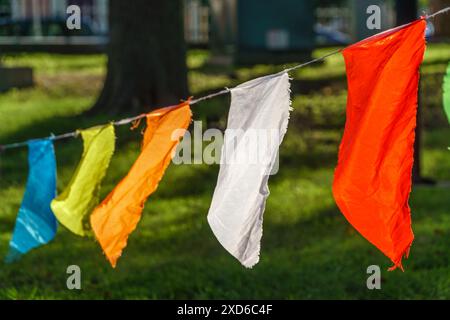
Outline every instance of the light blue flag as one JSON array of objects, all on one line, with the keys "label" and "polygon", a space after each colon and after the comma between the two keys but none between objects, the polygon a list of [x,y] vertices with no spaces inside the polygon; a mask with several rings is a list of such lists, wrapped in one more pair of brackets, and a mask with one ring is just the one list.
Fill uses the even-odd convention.
[{"label": "light blue flag", "polygon": [[11,262],[15,260],[32,249],[47,243],[53,239],[56,233],[57,225],[56,219],[50,208],[50,204],[56,195],[56,163],[53,142],[49,139],[43,139],[41,140],[33,140],[28,142],[29,153],[28,157],[29,167],[29,172],[28,179],[24,196],[16,221],[14,232],[11,240],[9,252],[6,258],[6,262]]}]

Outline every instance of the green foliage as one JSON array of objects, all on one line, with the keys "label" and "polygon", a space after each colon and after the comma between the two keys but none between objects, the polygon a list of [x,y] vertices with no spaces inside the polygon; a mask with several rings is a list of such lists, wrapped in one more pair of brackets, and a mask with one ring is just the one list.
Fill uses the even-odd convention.
[{"label": "green foliage", "polygon": [[446,75],[444,79],[443,88],[443,100],[444,110],[447,116],[449,122],[450,124],[450,64],[449,62],[447,69]]},{"label": "green foliage", "polygon": [[[406,272],[386,272],[390,261],[350,227],[335,205],[331,193],[331,186],[338,148],[345,120],[346,95],[344,65],[338,54],[322,65],[302,69],[295,72],[293,86],[293,108],[290,127],[280,152],[280,172],[270,179],[271,195],[268,199],[260,263],[251,270],[245,269],[220,246],[207,225],[206,217],[217,177],[218,166],[193,165],[171,166],[156,192],[147,202],[141,222],[129,240],[128,246],[115,271],[109,266],[98,244],[92,239],[78,238],[60,226],[55,240],[48,245],[32,251],[15,264],[0,266],[0,297],[7,299],[100,299],[123,298],[151,299],[156,298],[226,298],[242,299],[249,298],[312,299],[323,298],[349,299],[450,298],[450,209],[448,183],[433,187],[414,187],[411,197],[413,226],[416,238],[409,259],[405,261]],[[34,65],[36,74],[36,87],[24,90],[14,90],[0,95],[0,144],[40,136],[45,136],[52,132],[56,134],[110,120],[103,117],[88,117],[82,114],[92,104],[101,86],[105,65],[104,56],[65,56],[31,54],[4,58],[8,65]],[[440,181],[450,181],[449,141],[450,131],[445,121],[439,96],[442,85],[437,79],[442,79],[449,56],[449,46],[429,45],[422,75],[422,97],[426,126],[423,157],[424,174]],[[0,258],[5,255],[25,186],[27,171],[26,149],[7,150],[0,158]],[[233,85],[254,76],[279,70],[280,66],[259,66],[234,70],[214,69],[206,64],[208,51],[194,51],[189,57],[191,87],[196,95],[214,88]],[[118,130],[118,147],[102,189],[104,197],[126,173],[138,154],[140,139],[139,130],[132,131],[121,126]],[[67,184],[80,157],[82,141],[73,139],[56,143],[59,192]],[[224,127],[229,97],[221,97],[194,106],[194,119],[204,119],[212,126]],[[371,291],[366,288],[366,268],[374,263],[382,267],[382,291]],[[82,291],[71,291],[66,288],[66,267],[73,264],[80,265],[82,272]]]}]

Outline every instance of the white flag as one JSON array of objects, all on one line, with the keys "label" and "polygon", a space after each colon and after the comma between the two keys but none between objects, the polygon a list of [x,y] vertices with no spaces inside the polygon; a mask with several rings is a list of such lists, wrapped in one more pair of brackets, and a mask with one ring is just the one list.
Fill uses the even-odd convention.
[{"label": "white flag", "polygon": [[208,221],[213,232],[223,247],[242,263],[246,267],[250,268],[259,262],[260,243],[262,235],[263,214],[266,200],[269,194],[268,183],[269,176],[277,161],[279,146],[286,132],[289,118],[290,106],[290,85],[288,73],[281,73],[256,79],[245,83],[231,90],[231,105],[229,113],[224,145],[222,149],[220,172],[208,216]]}]

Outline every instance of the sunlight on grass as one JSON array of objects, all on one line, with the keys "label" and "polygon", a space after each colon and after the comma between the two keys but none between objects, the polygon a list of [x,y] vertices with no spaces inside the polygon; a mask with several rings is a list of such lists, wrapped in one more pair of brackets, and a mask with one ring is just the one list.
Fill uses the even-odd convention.
[{"label": "sunlight on grass", "polygon": [[[414,187],[410,200],[415,238],[410,259],[405,262],[406,272],[386,272],[390,262],[351,227],[336,207],[331,192],[331,185],[345,119],[346,92],[344,63],[341,55],[332,56],[324,63],[293,72],[293,109],[289,129],[280,151],[280,170],[269,181],[271,193],[267,203],[260,263],[252,270],[245,269],[220,246],[207,224],[206,217],[217,179],[218,165],[171,165],[156,192],[147,201],[141,221],[130,239],[116,270],[110,267],[93,236],[83,239],[73,235],[60,225],[56,239],[44,247],[32,251],[15,264],[0,266],[0,298],[13,299],[121,299],[126,298],[149,299],[207,299],[211,298],[260,299],[349,299],[450,298],[450,255],[450,218],[449,188],[445,181],[450,181],[450,129],[443,113],[440,99],[442,78],[450,52],[450,45],[430,44],[427,51],[426,62],[422,68],[422,99],[425,125],[423,159],[424,174],[441,182],[437,187]],[[105,71],[106,57],[102,55],[72,55],[29,54],[3,57],[6,65],[27,65],[35,68],[36,86],[29,89],[13,90],[0,94],[0,144],[72,130],[108,120],[102,117],[88,117],[82,114],[95,102]],[[0,258],[5,256],[18,209],[23,195],[27,174],[27,149],[7,150],[0,158]],[[247,67],[215,69],[207,64],[211,53],[204,50],[193,50],[188,57],[190,89],[195,94],[237,84],[250,78],[281,70],[284,66],[262,65]],[[106,196],[127,172],[139,153],[141,133],[122,127],[117,129],[117,149],[101,190],[102,197]],[[55,143],[58,171],[58,192],[68,183],[82,152],[82,141],[74,139]],[[226,96],[198,104],[194,109],[194,117],[213,127],[224,128],[230,99]],[[82,268],[83,290],[78,293],[66,289],[66,266],[78,264]],[[367,265],[378,264],[383,271],[382,291],[368,291],[365,286]],[[314,51],[315,58],[335,49],[329,48]]]},{"label": "sunlight on grass", "polygon": [[106,63],[107,59],[105,55],[101,54],[91,55],[54,54],[46,53],[36,53],[34,54],[24,53],[2,56],[2,63],[6,66],[25,66],[32,67],[34,72],[39,75],[41,74],[45,74],[49,75],[58,74],[62,72],[72,72],[90,74],[103,74],[106,69]]}]

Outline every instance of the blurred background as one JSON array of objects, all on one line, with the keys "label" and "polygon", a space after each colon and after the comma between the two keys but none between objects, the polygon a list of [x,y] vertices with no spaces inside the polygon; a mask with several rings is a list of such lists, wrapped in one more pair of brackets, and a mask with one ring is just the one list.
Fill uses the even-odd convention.
[{"label": "blurred background", "polygon": [[[267,203],[260,264],[247,271],[219,245],[207,224],[206,217],[217,177],[218,166],[196,165],[170,166],[156,193],[147,201],[143,216],[115,270],[111,269],[94,238],[79,238],[60,227],[54,241],[29,253],[15,264],[0,264],[0,299],[86,298],[91,299],[129,298],[238,299],[355,299],[450,298],[450,152],[450,129],[442,107],[442,83],[450,57],[450,20],[448,15],[442,15],[428,22],[426,56],[421,69],[419,130],[414,173],[415,184],[410,199],[415,237],[409,260],[405,261],[406,272],[387,272],[389,261],[349,225],[336,206],[330,192],[338,147],[345,123],[346,77],[343,59],[339,53],[322,62],[291,72],[293,109],[289,129],[280,151],[280,172],[270,179],[271,194]],[[72,131],[178,102],[190,95],[198,97],[315,58],[379,32],[449,6],[450,0],[409,1],[353,0],[318,1],[304,0],[166,0],[0,0],[0,145]],[[0,156],[0,256],[5,256],[26,183],[27,171],[27,149],[5,150]],[[102,189],[104,197],[127,172],[139,153],[140,131],[121,127],[117,131],[117,148]],[[80,138],[55,142],[58,167],[58,192],[66,186],[81,156],[82,146]],[[229,102],[229,96],[222,96],[193,106],[194,120],[203,120],[203,128],[225,129]],[[72,264],[80,265],[82,272],[82,291],[71,291],[66,288],[66,267]],[[374,264],[382,268],[382,290],[367,290],[367,267]],[[381,10],[381,30],[367,30],[368,5],[378,5]],[[80,29],[69,30],[66,25],[69,5],[78,5],[82,11]]]}]

